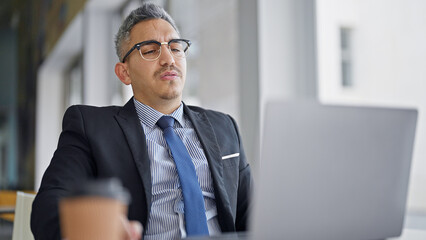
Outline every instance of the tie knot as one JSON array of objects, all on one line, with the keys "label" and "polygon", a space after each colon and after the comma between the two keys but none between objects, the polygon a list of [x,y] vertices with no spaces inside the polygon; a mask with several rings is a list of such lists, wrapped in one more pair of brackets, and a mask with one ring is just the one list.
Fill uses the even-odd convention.
[{"label": "tie knot", "polygon": [[174,121],[175,121],[173,117],[169,116],[163,116],[157,121],[157,125],[163,130],[169,127],[173,127]]}]

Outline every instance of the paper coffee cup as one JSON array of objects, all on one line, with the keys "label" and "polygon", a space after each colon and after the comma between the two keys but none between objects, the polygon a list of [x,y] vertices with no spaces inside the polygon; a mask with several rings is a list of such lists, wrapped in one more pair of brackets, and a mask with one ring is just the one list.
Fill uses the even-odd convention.
[{"label": "paper coffee cup", "polygon": [[61,200],[59,204],[61,228],[62,238],[68,240],[122,240],[125,235],[123,224],[123,217],[127,216],[127,206],[130,198],[128,192],[122,187],[120,182],[116,179],[105,179],[93,181],[83,184],[73,190],[69,196]]}]

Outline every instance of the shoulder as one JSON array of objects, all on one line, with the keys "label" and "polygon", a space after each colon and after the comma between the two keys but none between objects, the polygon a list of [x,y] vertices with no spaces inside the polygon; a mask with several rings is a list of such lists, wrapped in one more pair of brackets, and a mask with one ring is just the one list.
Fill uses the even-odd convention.
[{"label": "shoulder", "polygon": [[104,112],[108,112],[112,111],[115,112],[123,107],[121,106],[104,106],[98,107],[100,106],[82,105],[73,105],[68,108],[69,109],[78,109],[82,111],[87,111]]},{"label": "shoulder", "polygon": [[208,116],[212,116],[228,118],[231,116],[227,114],[219,111],[208,109],[197,106],[192,105],[188,105],[184,104],[184,111],[186,112],[190,112],[198,114],[207,114]]},{"label": "shoulder", "polygon": [[85,105],[73,105],[68,108],[65,113],[63,119],[62,123],[64,127],[69,124],[73,124],[77,123],[78,124],[82,123],[90,125],[94,124],[105,123],[109,123],[114,120],[114,116],[123,108],[116,106],[100,107]]},{"label": "shoulder", "polygon": [[228,114],[213,110],[203,108],[196,106],[188,106],[184,105],[184,110],[194,124],[194,121],[207,121],[211,127],[215,130],[216,134],[220,132],[226,134],[235,133],[235,137],[239,135],[238,127],[236,121]]},{"label": "shoulder", "polygon": [[207,109],[197,106],[185,105],[185,109],[184,107],[186,113],[199,115],[199,114],[207,116],[210,122],[215,123],[219,123],[224,121],[230,123],[230,122],[235,123],[234,119],[229,115],[225,113],[213,110]]},{"label": "shoulder", "polygon": [[115,106],[109,106],[101,107],[86,105],[73,105],[68,108],[65,113],[65,116],[70,113],[78,113],[85,116],[97,116],[114,115],[123,107]]}]

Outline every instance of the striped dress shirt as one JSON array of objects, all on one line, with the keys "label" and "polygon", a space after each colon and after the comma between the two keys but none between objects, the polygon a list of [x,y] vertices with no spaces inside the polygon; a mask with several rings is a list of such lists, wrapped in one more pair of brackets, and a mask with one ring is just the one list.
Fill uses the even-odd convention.
[{"label": "striped dress shirt", "polygon": [[[153,239],[176,239],[185,238],[186,234],[184,220],[184,206],[182,192],[176,167],[169,148],[163,135],[163,131],[156,125],[157,121],[164,115],[149,106],[145,105],[134,99],[136,111],[146,136],[146,140],[148,153],[150,159],[152,187],[152,204],[147,226],[144,230],[144,239],[148,240]],[[192,159],[200,185],[206,209],[206,216],[210,235],[215,235],[220,233],[220,229],[217,218],[217,211],[214,193],[213,182],[207,160],[202,147],[191,122],[183,113],[183,104],[170,115],[176,120],[173,127],[176,133],[182,140]]]}]

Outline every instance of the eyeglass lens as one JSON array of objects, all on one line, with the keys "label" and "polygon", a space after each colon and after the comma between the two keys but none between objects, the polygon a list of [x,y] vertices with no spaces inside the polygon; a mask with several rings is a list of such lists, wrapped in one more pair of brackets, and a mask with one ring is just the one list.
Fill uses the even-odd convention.
[{"label": "eyeglass lens", "polygon": [[[139,50],[141,55],[144,59],[150,60],[154,60],[158,58],[161,53],[161,45],[157,43],[147,43],[142,45],[141,45]],[[188,45],[185,41],[177,40],[179,41],[174,41],[169,43],[169,48],[171,53],[176,57],[181,57],[179,58],[185,57],[185,53],[188,47]]]}]

